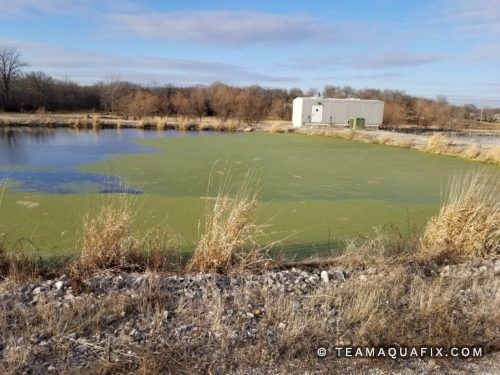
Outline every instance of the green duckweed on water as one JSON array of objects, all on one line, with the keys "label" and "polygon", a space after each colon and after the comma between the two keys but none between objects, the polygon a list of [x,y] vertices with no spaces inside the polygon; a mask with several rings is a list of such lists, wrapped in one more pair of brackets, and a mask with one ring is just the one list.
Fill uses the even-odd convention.
[{"label": "green duckweed on water", "polygon": [[[405,235],[410,228],[421,228],[428,217],[437,212],[442,191],[452,176],[481,168],[496,174],[498,168],[450,157],[427,154],[416,151],[324,137],[278,134],[258,134],[236,133],[203,137],[180,137],[140,140],[143,145],[157,147],[158,153],[121,154],[107,160],[78,166],[79,171],[118,175],[132,188],[142,190],[144,194],[131,196],[136,213],[135,228],[139,232],[151,226],[162,225],[181,236],[184,251],[191,251],[198,236],[199,223],[202,219],[207,195],[214,195],[215,191],[207,191],[209,176],[213,175],[215,183],[230,171],[232,181],[237,184],[249,167],[257,172],[260,186],[258,197],[262,204],[259,221],[267,227],[267,241],[281,240],[280,246],[286,251],[304,254],[323,253],[340,241],[353,236],[371,234],[374,228],[393,226]],[[4,233],[9,244],[22,243],[25,251],[42,255],[67,255],[75,252],[75,245],[82,218],[87,213],[95,212],[110,197],[103,194],[50,194],[15,191],[6,189],[0,209],[0,233]]]}]

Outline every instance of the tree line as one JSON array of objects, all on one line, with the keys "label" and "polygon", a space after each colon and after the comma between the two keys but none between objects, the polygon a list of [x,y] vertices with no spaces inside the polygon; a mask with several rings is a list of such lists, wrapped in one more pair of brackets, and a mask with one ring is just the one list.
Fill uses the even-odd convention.
[{"label": "tree line", "polygon": [[[248,123],[256,123],[265,119],[290,120],[292,113],[292,102],[294,98],[302,96],[311,96],[319,94],[317,88],[304,91],[298,88],[286,89],[277,89],[263,88],[255,85],[247,87],[236,87],[217,82],[207,86],[177,87],[170,85],[148,87],[116,79],[89,85],[82,85],[72,81],[56,79],[42,72],[25,72],[27,64],[23,61],[19,52],[11,48],[0,48],[0,105],[3,110],[20,112],[83,111],[106,112],[136,118],[147,116],[173,116],[186,121],[200,119],[205,116],[215,116],[222,122],[233,120]],[[412,96],[398,90],[356,89],[349,86],[341,87],[329,85],[323,88],[323,96],[331,98],[347,98],[376,99],[385,101],[384,124],[394,126],[407,123],[425,127],[433,125],[443,127],[457,127],[467,125],[481,117],[487,121],[493,119],[494,114],[500,113],[500,109],[490,109],[483,111],[473,105],[458,106],[448,103],[445,97],[439,97],[434,100]]]}]

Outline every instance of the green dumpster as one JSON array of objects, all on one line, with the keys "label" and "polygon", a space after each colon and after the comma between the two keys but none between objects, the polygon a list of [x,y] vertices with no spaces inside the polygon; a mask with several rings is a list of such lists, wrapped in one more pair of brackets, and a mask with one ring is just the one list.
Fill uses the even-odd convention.
[{"label": "green dumpster", "polygon": [[351,129],[361,129],[365,128],[365,118],[353,117],[354,118],[350,118],[348,122],[350,130]]}]

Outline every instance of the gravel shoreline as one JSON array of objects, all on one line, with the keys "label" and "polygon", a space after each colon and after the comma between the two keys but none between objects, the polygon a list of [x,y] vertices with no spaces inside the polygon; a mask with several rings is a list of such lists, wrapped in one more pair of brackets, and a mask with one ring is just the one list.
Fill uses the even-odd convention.
[{"label": "gravel shoreline", "polygon": [[[280,337],[298,328],[279,320],[280,302],[291,301],[290,306],[297,309],[296,323],[300,326],[303,312],[300,307],[308,301],[336,288],[349,287],[351,281],[361,281],[384,276],[384,271],[371,268],[364,270],[343,270],[333,267],[319,267],[312,269],[291,269],[229,275],[204,274],[161,275],[153,273],[108,272],[78,281],[64,276],[53,279],[19,283],[7,280],[0,282],[0,305],[7,314],[2,317],[3,331],[0,335],[0,369],[8,373],[42,374],[47,373],[100,373],[106,367],[109,373],[136,373],[147,363],[151,371],[151,362],[158,362],[158,373],[226,373],[249,374],[337,373],[346,374],[363,372],[372,374],[469,373],[495,374],[500,372],[499,352],[491,352],[479,359],[388,359],[318,358],[310,344],[303,345],[297,335],[297,350],[283,347]],[[494,260],[471,266],[450,266],[429,271],[436,277],[462,276],[469,277],[500,276],[500,265]],[[330,325],[338,324],[338,306],[331,306],[327,315]],[[275,298],[270,303],[263,295]]]}]

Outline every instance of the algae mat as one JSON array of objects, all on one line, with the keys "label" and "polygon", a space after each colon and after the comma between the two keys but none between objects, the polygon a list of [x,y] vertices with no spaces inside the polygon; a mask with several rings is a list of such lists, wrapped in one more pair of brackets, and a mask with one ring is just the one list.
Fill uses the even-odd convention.
[{"label": "algae mat", "polygon": [[[78,166],[79,170],[86,173],[102,173],[120,177],[130,188],[143,191],[142,195],[133,196],[132,200],[136,213],[136,231],[142,231],[151,226],[162,225],[181,236],[183,248],[188,252],[197,238],[207,195],[213,195],[213,191],[207,191],[208,181],[211,173],[215,182],[230,170],[232,182],[238,182],[249,167],[258,172],[260,187],[258,196],[262,203],[262,210],[258,220],[266,225],[269,241],[280,240],[283,248],[291,253],[309,254],[328,251],[340,241],[353,236],[371,234],[374,228],[395,226],[403,235],[414,228],[421,228],[429,216],[437,212],[442,190],[453,175],[484,168],[497,174],[498,168],[449,157],[426,154],[416,151],[322,137],[280,134],[256,134],[236,133],[203,137],[180,137],[140,140],[141,144],[156,148],[157,152],[151,153],[119,154],[107,160]],[[60,255],[73,253],[83,214],[96,211],[109,196],[102,194],[49,194],[15,191],[6,189],[0,209],[0,231],[11,245],[21,240],[26,252],[38,252],[42,255]]]}]

